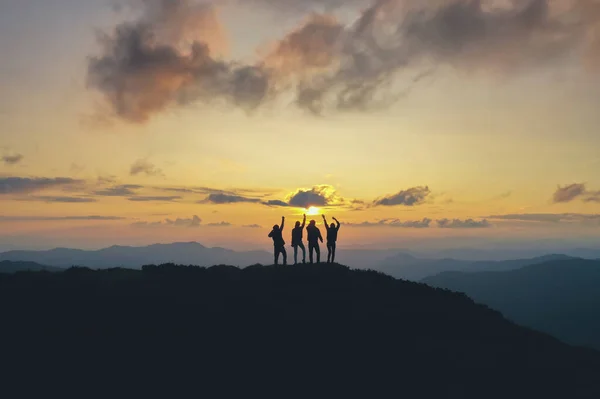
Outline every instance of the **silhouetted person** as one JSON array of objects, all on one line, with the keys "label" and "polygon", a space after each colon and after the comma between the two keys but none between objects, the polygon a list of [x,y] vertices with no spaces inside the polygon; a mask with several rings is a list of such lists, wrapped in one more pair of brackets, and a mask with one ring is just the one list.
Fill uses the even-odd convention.
[{"label": "silhouetted person", "polygon": [[279,255],[282,254],[283,256],[283,264],[286,265],[287,263],[287,254],[285,248],[285,242],[282,235],[285,221],[285,217],[282,218],[281,226],[274,225],[272,230],[267,237],[271,237],[273,239],[274,249],[274,264],[277,265],[278,263]]},{"label": "silhouetted person", "polygon": [[327,244],[328,252],[327,263],[334,263],[335,261],[336,244],[338,232],[340,225],[339,221],[333,216],[333,220],[337,223],[333,223],[329,226],[326,220],[325,215],[322,215],[325,227],[327,231]]},{"label": "silhouetted person", "polygon": [[324,242],[320,231],[316,225],[315,220],[311,220],[309,224],[306,229],[307,229],[307,235],[309,250],[309,255],[310,263],[313,264],[313,251],[317,252],[316,253],[317,259],[317,263],[320,263],[320,249],[318,241]]},{"label": "silhouetted person", "polygon": [[303,256],[302,263],[305,263],[306,259],[306,250],[304,245],[302,241],[303,239],[303,230],[305,226],[306,220],[306,214],[303,217],[302,225],[298,220],[295,224],[295,226],[292,230],[292,241],[291,245],[294,250],[294,264],[297,264],[297,259],[298,247],[302,248],[302,254]]}]

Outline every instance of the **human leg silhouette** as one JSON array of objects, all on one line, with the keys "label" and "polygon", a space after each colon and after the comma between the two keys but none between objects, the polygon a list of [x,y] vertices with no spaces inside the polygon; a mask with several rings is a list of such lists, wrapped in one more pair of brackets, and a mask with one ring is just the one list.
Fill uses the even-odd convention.
[{"label": "human leg silhouette", "polygon": [[320,247],[318,243],[316,243],[315,246],[316,258],[317,258],[316,262],[319,263],[320,263]]},{"label": "human leg silhouette", "polygon": [[298,249],[298,245],[294,245],[293,247],[294,251],[294,265],[298,264],[297,263],[297,257]]},{"label": "human leg silhouette", "polygon": [[298,245],[302,250],[302,263],[306,263],[306,251],[305,247],[303,243],[299,243],[299,245]]},{"label": "human leg silhouette", "polygon": [[335,263],[336,244],[335,242],[334,242],[332,243],[331,244],[331,263]]},{"label": "human leg silhouette", "polygon": [[332,252],[332,244],[328,242],[327,245],[328,254],[327,257],[327,263],[329,263],[331,262]]},{"label": "human leg silhouette", "polygon": [[283,265],[287,265],[287,255],[285,247],[282,246],[280,249],[280,251],[283,257]]},{"label": "human leg silhouette", "polygon": [[313,243],[309,243],[309,260],[312,265],[313,261],[313,253],[315,248],[315,244]]}]

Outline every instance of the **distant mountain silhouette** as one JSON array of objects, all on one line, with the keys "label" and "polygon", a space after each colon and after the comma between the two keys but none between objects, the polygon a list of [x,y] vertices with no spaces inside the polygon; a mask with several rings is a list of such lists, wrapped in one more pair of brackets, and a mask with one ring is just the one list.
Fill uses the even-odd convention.
[{"label": "distant mountain silhouette", "polygon": [[518,323],[546,332],[572,344],[587,345],[600,349],[600,261],[572,259],[538,264],[511,271],[473,273],[447,272],[421,280],[427,284],[465,293],[477,301],[500,311],[507,317]]},{"label": "distant mountain silhouette", "polygon": [[80,266],[92,268],[109,268],[113,267],[140,268],[145,264],[160,263],[195,264],[194,265],[208,266],[216,264],[227,264],[239,266],[257,263],[267,263],[271,261],[272,255],[265,251],[254,251],[238,252],[222,248],[208,248],[196,242],[188,242],[186,243],[156,244],[143,247],[115,246],[95,251],[88,251],[76,249],[58,248],[46,251],[11,251],[0,253],[0,260],[36,262],[42,264],[57,267],[63,267]]},{"label": "distant mountain silhouette", "polygon": [[9,261],[0,261],[0,273],[12,273],[24,271],[41,271],[58,272],[66,270],[62,268],[60,268],[42,265],[34,262],[30,262],[16,261],[17,262]]},{"label": "distant mountain silhouette", "polygon": [[433,276],[446,271],[501,271],[518,269],[524,266],[541,263],[553,260],[561,260],[574,259],[568,256],[557,254],[553,254],[527,259],[521,259],[501,261],[474,261],[451,259],[421,259],[405,253],[399,253],[375,265],[375,269],[394,277],[414,281],[418,281],[429,276]]},{"label": "distant mountain silhouette", "polygon": [[[600,352],[568,346],[545,334],[517,326],[486,306],[478,305],[464,295],[396,279],[373,271],[354,271],[342,266],[321,264],[293,266],[210,267],[145,266],[143,270],[115,269],[96,271],[74,268],[62,273],[36,273],[0,274],[0,303],[12,305],[3,307],[0,341],[11,343],[3,346],[2,359],[14,373],[26,373],[28,380],[37,381],[38,374],[55,374],[68,386],[92,379],[83,389],[123,393],[120,384],[140,374],[133,397],[157,396],[156,383],[163,383],[174,398],[201,392],[208,397],[264,397],[266,391],[281,397],[291,397],[526,398],[591,398],[600,396]],[[48,392],[42,383],[21,384],[21,396],[36,388]],[[218,395],[207,393],[216,388]]]}]

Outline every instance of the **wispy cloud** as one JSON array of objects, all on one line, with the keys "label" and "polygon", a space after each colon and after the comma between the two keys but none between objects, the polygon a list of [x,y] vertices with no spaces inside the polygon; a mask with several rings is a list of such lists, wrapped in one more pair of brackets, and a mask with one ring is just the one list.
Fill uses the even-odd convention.
[{"label": "wispy cloud", "polygon": [[421,220],[412,220],[403,221],[399,219],[383,219],[373,222],[367,221],[359,223],[344,223],[345,226],[356,227],[385,227],[408,228],[429,228],[431,224],[432,220],[428,218],[425,218]]},{"label": "wispy cloud", "polygon": [[419,187],[414,187],[404,190],[402,190],[395,194],[386,196],[376,199],[373,203],[374,206],[415,206],[424,203],[431,192],[428,186],[417,186]]},{"label": "wispy cloud", "polygon": [[26,196],[28,197],[19,198],[20,201],[36,201],[50,203],[93,203],[98,201],[94,198],[86,197],[62,196]]},{"label": "wispy cloud", "polygon": [[134,196],[136,197],[132,197],[128,198],[129,201],[140,202],[174,202],[179,200],[183,198],[180,196]]},{"label": "wispy cloud", "polygon": [[568,213],[531,213],[527,214],[514,214],[492,215],[486,217],[493,220],[500,220],[517,221],[528,222],[551,223],[572,223],[596,221],[600,222],[600,214],[590,214]]},{"label": "wispy cloud", "polygon": [[228,222],[222,221],[223,222],[218,222],[210,223],[206,224],[206,226],[211,227],[228,227],[232,226],[232,224]]},{"label": "wispy cloud", "polygon": [[30,193],[52,188],[63,187],[71,185],[82,184],[83,180],[77,180],[70,178],[63,177],[51,178],[44,178],[36,177],[32,178],[18,177],[0,177],[0,195],[17,194],[21,194]]},{"label": "wispy cloud", "polygon": [[166,227],[164,226],[177,227],[196,228],[200,227],[202,223],[202,219],[196,215],[194,215],[190,218],[180,218],[172,219],[168,218],[163,220],[151,222],[145,221],[139,221],[131,224],[132,227],[145,228]]},{"label": "wispy cloud", "polygon": [[130,170],[130,175],[135,176],[140,174],[144,174],[148,176],[162,176],[163,174],[162,170],[158,168],[152,163],[145,159],[141,159],[136,161],[131,165]]},{"label": "wispy cloud", "polygon": [[137,185],[121,185],[94,191],[93,194],[98,196],[119,197],[125,197],[132,196],[136,195],[136,191],[143,188],[143,186]]},{"label": "wispy cloud", "polygon": [[572,201],[576,199],[580,199],[586,202],[600,202],[600,191],[589,191],[587,188],[585,183],[575,183],[570,185],[562,186],[558,186],[553,196],[553,203],[567,203]]},{"label": "wispy cloud", "polygon": [[115,221],[124,220],[128,218],[117,216],[108,216],[90,215],[88,216],[0,216],[0,222],[23,221],[87,221],[85,220],[94,221]]},{"label": "wispy cloud", "polygon": [[492,226],[487,219],[480,220],[468,219],[463,220],[459,219],[437,219],[436,221],[438,228],[464,229],[473,228],[487,228]]},{"label": "wispy cloud", "polygon": [[7,165],[15,165],[21,162],[24,158],[25,157],[21,154],[9,154],[11,155],[6,154],[8,155],[3,155],[0,159],[3,162]]},{"label": "wispy cloud", "polygon": [[198,203],[209,203],[222,205],[223,204],[246,203],[259,203],[260,199],[255,198],[251,198],[233,194],[215,193],[210,193],[208,197]]},{"label": "wispy cloud", "polygon": [[249,225],[244,225],[241,227],[245,228],[258,229],[263,227],[257,224],[251,224]]}]

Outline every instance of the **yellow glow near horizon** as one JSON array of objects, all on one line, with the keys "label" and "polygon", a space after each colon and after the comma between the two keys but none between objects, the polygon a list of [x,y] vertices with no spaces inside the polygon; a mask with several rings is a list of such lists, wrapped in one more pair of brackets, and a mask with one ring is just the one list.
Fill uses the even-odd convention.
[{"label": "yellow glow near horizon", "polygon": [[307,209],[307,213],[305,213],[309,216],[312,216],[319,215],[320,209],[316,207],[312,206]]}]

